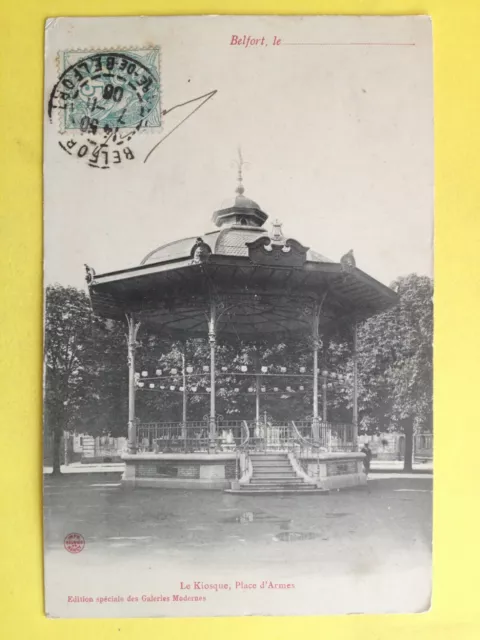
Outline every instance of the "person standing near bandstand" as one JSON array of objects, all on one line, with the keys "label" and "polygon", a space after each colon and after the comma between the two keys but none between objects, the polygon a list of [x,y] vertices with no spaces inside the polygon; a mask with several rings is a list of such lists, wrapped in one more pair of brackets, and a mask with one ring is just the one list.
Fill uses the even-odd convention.
[{"label": "person standing near bandstand", "polygon": [[365,454],[365,457],[363,461],[364,471],[367,476],[367,478],[370,471],[370,465],[373,454],[369,446],[369,442],[366,442],[361,450],[361,452]]}]

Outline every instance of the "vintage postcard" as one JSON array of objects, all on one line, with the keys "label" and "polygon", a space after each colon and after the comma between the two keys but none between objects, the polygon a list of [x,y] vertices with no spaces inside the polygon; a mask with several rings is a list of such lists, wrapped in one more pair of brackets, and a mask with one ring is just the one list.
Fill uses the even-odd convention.
[{"label": "vintage postcard", "polygon": [[433,441],[432,390],[433,288],[433,112],[431,23],[428,17],[337,17],[195,17],[51,18],[45,28],[44,177],[45,258],[44,485],[45,606],[48,617],[152,617],[406,613],[427,611],[431,601]]}]

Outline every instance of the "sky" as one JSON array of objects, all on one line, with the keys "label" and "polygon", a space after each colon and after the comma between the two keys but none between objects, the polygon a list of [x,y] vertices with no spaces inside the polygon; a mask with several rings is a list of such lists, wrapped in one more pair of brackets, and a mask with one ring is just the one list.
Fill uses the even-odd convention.
[{"label": "sky", "polygon": [[[215,230],[210,216],[235,192],[237,148],[240,144],[246,165],[244,169],[245,194],[257,201],[269,216],[266,227],[279,218],[284,234],[336,261],[352,248],[359,268],[384,283],[411,272],[432,275],[433,219],[433,113],[430,21],[426,18],[242,18],[209,17],[205,18],[59,19],[47,29],[45,101],[58,76],[58,53],[70,48],[87,50],[161,46],[162,107],[166,109],[216,89],[217,93],[155,150],[147,162],[142,162],[149,150],[193,109],[188,105],[165,115],[162,130],[137,135],[130,143],[136,158],[103,172],[90,168],[82,159],[68,156],[57,144],[69,138],[59,132],[58,122],[45,120],[44,191],[45,244],[45,282],[84,287],[84,262],[100,273],[135,266],[155,247],[180,238]],[[233,34],[266,38],[267,46],[247,47],[230,45]],[[282,38],[283,45],[273,46],[273,37]]]}]

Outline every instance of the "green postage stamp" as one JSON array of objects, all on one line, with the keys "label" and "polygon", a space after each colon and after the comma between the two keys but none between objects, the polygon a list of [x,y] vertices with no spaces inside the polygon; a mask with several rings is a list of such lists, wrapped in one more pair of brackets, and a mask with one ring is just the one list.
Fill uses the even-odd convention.
[{"label": "green postage stamp", "polygon": [[66,50],[59,53],[59,78],[50,96],[48,108],[50,117],[54,110],[58,110],[60,127],[63,132],[79,131],[95,135],[98,130],[135,129],[159,128],[161,124],[161,106],[160,49],[156,48],[95,51]]}]

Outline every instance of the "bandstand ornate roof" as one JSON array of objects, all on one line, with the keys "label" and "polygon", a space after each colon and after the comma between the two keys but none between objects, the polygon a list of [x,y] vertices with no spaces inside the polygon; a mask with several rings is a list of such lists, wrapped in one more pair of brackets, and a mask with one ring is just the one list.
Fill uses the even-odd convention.
[{"label": "bandstand ornate roof", "polygon": [[305,331],[314,304],[321,304],[320,329],[341,319],[361,320],[387,309],[397,302],[397,294],[356,267],[352,251],[336,262],[294,240],[283,235],[280,223],[274,222],[272,232],[267,231],[263,226],[268,216],[256,202],[246,197],[241,180],[235,197],[213,213],[213,221],[218,228],[199,237],[190,237],[163,245],[153,250],[135,267],[97,275],[87,266],[87,279],[92,306],[96,314],[110,319],[123,320],[126,314],[133,314],[148,328],[170,337],[205,337],[210,306],[213,300],[217,308],[217,333],[224,336],[254,338],[287,336]]}]

